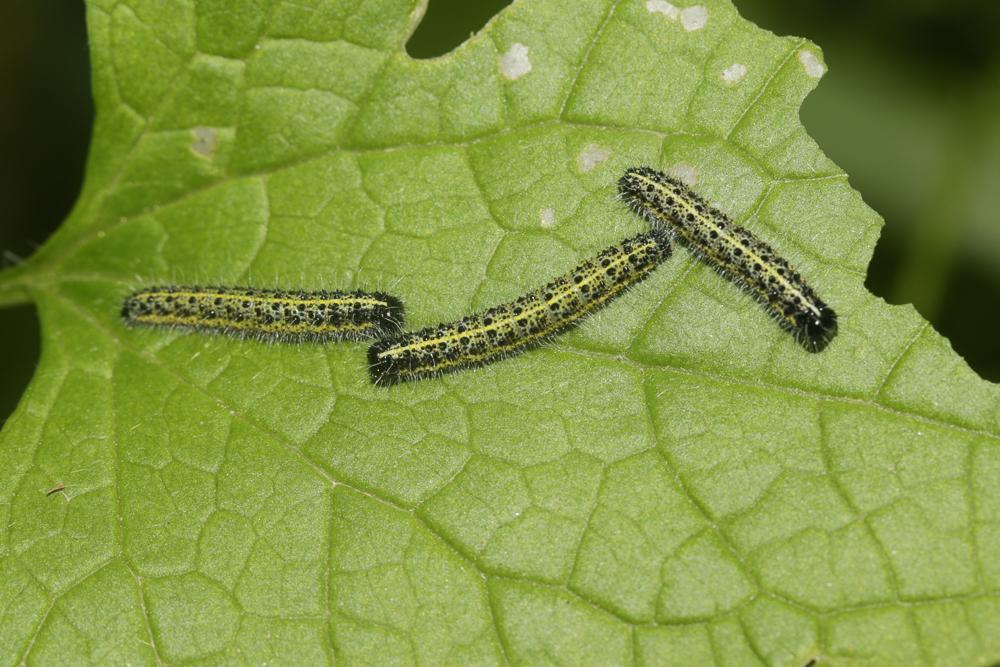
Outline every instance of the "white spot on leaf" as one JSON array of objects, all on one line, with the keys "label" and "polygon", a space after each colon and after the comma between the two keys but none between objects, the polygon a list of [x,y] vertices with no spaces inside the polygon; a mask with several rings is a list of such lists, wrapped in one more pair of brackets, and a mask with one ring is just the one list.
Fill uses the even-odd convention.
[{"label": "white spot on leaf", "polygon": [[519,43],[514,43],[506,53],[500,58],[500,70],[504,77],[512,81],[516,80],[529,73],[532,69],[532,65],[528,56],[529,49],[526,45]]},{"label": "white spot on leaf", "polygon": [[595,144],[591,143],[585,146],[578,156],[577,161],[577,165],[580,171],[584,173],[590,172],[599,164],[607,160],[611,154],[610,150],[599,146]]},{"label": "white spot on leaf", "polygon": [[693,31],[698,30],[704,27],[708,20],[708,11],[706,7],[700,5],[696,5],[691,7],[686,8],[680,12],[681,23],[686,31]]},{"label": "white spot on leaf", "polygon": [[690,187],[697,185],[698,179],[698,172],[697,168],[691,165],[683,163],[679,163],[672,166],[668,171],[670,175],[680,180]]},{"label": "white spot on leaf", "polygon": [[746,66],[740,63],[734,63],[725,69],[722,74],[722,79],[728,84],[733,84],[737,83],[743,79],[747,73],[747,69]]},{"label": "white spot on leaf", "polygon": [[540,223],[542,228],[552,228],[555,224],[555,210],[550,207],[540,210]]},{"label": "white spot on leaf", "polygon": [[646,5],[646,9],[651,13],[661,13],[671,20],[677,20],[680,15],[680,10],[669,2],[665,0],[647,0]]},{"label": "white spot on leaf", "polygon": [[679,19],[683,27],[687,31],[699,30],[706,25],[708,18],[708,11],[705,6],[697,5],[681,9],[666,0],[646,0],[645,7],[651,13],[660,13],[670,20],[675,21]]},{"label": "white spot on leaf", "polygon": [[199,126],[192,129],[192,133],[194,138],[191,145],[191,150],[203,157],[210,158],[214,153],[218,144],[218,138],[214,129],[202,126]]},{"label": "white spot on leaf", "polygon": [[815,79],[822,77],[826,70],[825,66],[817,57],[813,52],[806,50],[801,50],[798,55],[800,62],[808,76]]}]

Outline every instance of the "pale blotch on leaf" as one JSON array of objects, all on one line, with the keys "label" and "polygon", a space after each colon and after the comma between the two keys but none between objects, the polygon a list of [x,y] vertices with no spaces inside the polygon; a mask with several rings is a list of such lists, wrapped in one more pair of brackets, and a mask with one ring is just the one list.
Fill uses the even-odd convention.
[{"label": "pale blotch on leaf", "polygon": [[660,13],[673,22],[679,19],[685,31],[692,31],[701,29],[706,25],[708,18],[708,9],[701,5],[697,5],[681,9],[666,0],[646,0],[645,7],[651,13]]},{"label": "pale blotch on leaf", "polygon": [[798,55],[799,60],[808,76],[815,79],[822,77],[826,70],[825,66],[817,57],[813,52],[806,50],[801,50]]},{"label": "pale blotch on leaf", "polygon": [[683,163],[678,163],[669,168],[668,174],[680,180],[691,188],[697,185],[699,176],[697,168],[691,165]]},{"label": "pale blotch on leaf", "polygon": [[540,210],[540,221],[541,227],[547,229],[552,228],[555,224],[555,210],[550,207]]},{"label": "pale blotch on leaf", "polygon": [[532,69],[532,64],[528,56],[529,49],[526,45],[519,43],[514,43],[506,53],[501,56],[500,61],[500,69],[503,76],[512,81],[516,80],[529,73]]},{"label": "pale blotch on leaf", "polygon": [[737,83],[744,78],[748,71],[746,66],[740,63],[734,63],[725,69],[722,74],[722,78],[725,83],[732,85]]},{"label": "pale blotch on leaf", "polygon": [[708,11],[706,7],[698,5],[683,9],[680,14],[681,23],[686,31],[693,31],[701,29],[707,24],[708,18]]},{"label": "pale blotch on leaf", "polygon": [[586,145],[577,157],[577,165],[579,170],[583,173],[587,173],[593,170],[596,166],[605,161],[610,157],[612,151],[592,143]]},{"label": "pale blotch on leaf", "polygon": [[647,0],[646,5],[646,9],[651,13],[661,13],[671,20],[675,20],[679,18],[681,12],[678,8],[665,0]]},{"label": "pale blotch on leaf", "polygon": [[191,150],[202,157],[210,158],[214,153],[218,144],[218,138],[214,129],[202,126],[199,126],[192,129],[193,140],[191,146]]}]

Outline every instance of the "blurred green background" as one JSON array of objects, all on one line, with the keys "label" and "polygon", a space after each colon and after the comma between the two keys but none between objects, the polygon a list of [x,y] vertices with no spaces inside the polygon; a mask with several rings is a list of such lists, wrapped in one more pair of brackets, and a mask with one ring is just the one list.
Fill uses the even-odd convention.
[{"label": "blurred green background", "polygon": [[[887,221],[866,281],[870,290],[892,303],[912,303],[984,378],[1000,381],[1000,56],[1000,4],[994,0],[913,0],[906,2],[876,0],[734,0],[745,17],[778,34],[807,36],[823,48],[829,71],[802,108],[802,121],[823,150],[848,173],[852,184]],[[0,0],[0,264],[8,265],[30,254],[58,225],[70,209],[80,188],[92,118],[83,0]],[[412,57],[436,57],[454,48],[510,2],[503,0],[431,0],[426,16],[407,46]],[[0,309],[0,422],[9,415],[28,382],[39,355],[39,327],[32,307]]]}]

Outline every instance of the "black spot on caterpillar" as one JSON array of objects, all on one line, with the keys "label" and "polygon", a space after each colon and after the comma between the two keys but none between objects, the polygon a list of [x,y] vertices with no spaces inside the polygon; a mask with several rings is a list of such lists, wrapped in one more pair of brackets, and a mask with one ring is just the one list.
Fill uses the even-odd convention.
[{"label": "black spot on caterpillar", "polygon": [[663,231],[652,230],[605,249],[595,257],[586,260],[570,272],[506,304],[497,306],[454,322],[396,335],[375,342],[368,350],[369,371],[374,384],[384,386],[431,377],[458,370],[483,366],[514,355],[536,345],[574,325],[645,278],[672,253],[669,238]]},{"label": "black spot on caterpillar", "polygon": [[837,334],[837,314],[818,297],[798,273],[766,243],[744,228],[736,225],[723,213],[708,204],[681,181],[651,168],[629,168],[618,182],[620,196],[633,211],[656,228],[662,228],[704,262],[752,295],[778,323],[807,350],[814,353],[822,351]]},{"label": "black spot on caterpillar", "polygon": [[274,290],[239,287],[159,286],[136,291],[125,299],[120,315],[128,326],[174,327],[282,342],[353,340],[376,337],[398,332],[401,328],[404,315],[403,305],[396,297],[376,292],[321,291],[315,292]]}]

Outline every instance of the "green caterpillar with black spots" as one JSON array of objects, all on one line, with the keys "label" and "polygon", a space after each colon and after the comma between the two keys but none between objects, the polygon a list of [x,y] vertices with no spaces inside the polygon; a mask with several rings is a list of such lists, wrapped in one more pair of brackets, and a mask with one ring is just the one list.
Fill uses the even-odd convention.
[{"label": "green caterpillar with black spots", "polygon": [[825,349],[837,334],[837,314],[815,292],[795,269],[770,246],[748,230],[733,223],[727,215],[710,205],[679,180],[649,167],[629,168],[618,182],[620,197],[634,212],[647,221],[655,229],[662,229],[692,252],[696,257],[739,286],[756,299],[782,328],[790,333],[807,351],[816,353]]},{"label": "green caterpillar with black spots", "polygon": [[126,325],[186,329],[209,333],[222,333],[237,337],[251,337],[259,340],[289,343],[309,341],[317,342],[374,338],[398,332],[401,328],[404,316],[403,304],[396,297],[378,292],[346,291],[296,291],[239,287],[212,287],[167,285],[142,289],[127,296],[120,313]]},{"label": "green caterpillar with black spots", "polygon": [[391,336],[375,342],[368,350],[369,371],[373,383],[380,386],[433,377],[463,369],[479,367],[507,358],[539,344],[578,323],[651,274],[656,267],[671,255],[669,237],[662,230],[652,230],[605,249],[595,257],[587,259],[570,272],[510,302],[466,317],[458,321]]}]

